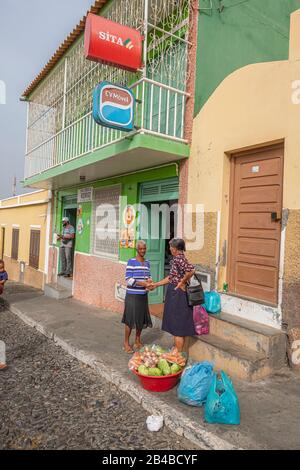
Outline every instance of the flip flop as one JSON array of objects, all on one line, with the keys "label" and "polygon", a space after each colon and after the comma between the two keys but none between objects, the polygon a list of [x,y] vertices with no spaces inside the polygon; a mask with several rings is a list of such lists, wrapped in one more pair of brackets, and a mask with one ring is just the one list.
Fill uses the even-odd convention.
[{"label": "flip flop", "polygon": [[144,347],[145,346],[141,344],[141,345],[134,344],[133,349],[136,351],[138,351]]}]

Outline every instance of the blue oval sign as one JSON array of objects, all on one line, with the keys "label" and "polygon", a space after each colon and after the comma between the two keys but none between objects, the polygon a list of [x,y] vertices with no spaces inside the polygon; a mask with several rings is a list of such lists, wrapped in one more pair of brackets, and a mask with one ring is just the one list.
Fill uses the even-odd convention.
[{"label": "blue oval sign", "polygon": [[103,82],[95,88],[93,98],[93,119],[100,125],[107,127],[125,131],[132,131],[134,128],[134,120],[135,98],[131,90],[108,82]]}]

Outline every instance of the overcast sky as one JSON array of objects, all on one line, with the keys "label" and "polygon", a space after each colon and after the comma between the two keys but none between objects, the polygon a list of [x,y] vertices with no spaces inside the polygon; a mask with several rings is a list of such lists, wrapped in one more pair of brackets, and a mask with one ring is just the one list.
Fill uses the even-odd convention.
[{"label": "overcast sky", "polygon": [[1,94],[0,98],[0,199],[12,196],[12,183],[15,174],[18,180],[17,193],[25,192],[20,183],[24,175],[25,136],[26,122],[26,104],[19,101],[19,97],[26,88],[41,70],[50,57],[94,2],[93,0],[0,0],[0,80],[6,84],[6,104],[1,104]]}]

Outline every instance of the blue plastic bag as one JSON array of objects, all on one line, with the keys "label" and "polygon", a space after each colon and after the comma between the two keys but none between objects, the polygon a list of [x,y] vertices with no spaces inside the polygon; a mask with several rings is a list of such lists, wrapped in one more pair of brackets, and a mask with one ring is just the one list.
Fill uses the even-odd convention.
[{"label": "blue plastic bag", "polygon": [[215,291],[210,291],[212,292],[206,292],[204,293],[205,301],[204,307],[206,308],[207,312],[214,314],[222,313],[221,312],[221,298],[219,294]]},{"label": "blue plastic bag", "polygon": [[239,401],[231,381],[225,372],[221,371],[219,379],[216,374],[212,382],[205,405],[204,417],[206,422],[211,423],[234,425],[240,425],[240,410]]},{"label": "blue plastic bag", "polygon": [[182,376],[180,384],[178,388],[178,397],[180,401],[191,406],[201,407],[205,402],[213,380],[214,376],[213,368],[213,364],[209,362],[205,361],[206,362],[201,362],[187,368]]}]

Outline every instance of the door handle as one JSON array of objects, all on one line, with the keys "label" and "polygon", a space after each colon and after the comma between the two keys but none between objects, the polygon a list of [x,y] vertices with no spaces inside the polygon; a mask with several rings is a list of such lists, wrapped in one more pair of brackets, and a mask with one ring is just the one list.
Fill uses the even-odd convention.
[{"label": "door handle", "polygon": [[282,218],[281,213],[282,212],[271,212],[271,220],[275,222],[281,221]]}]

